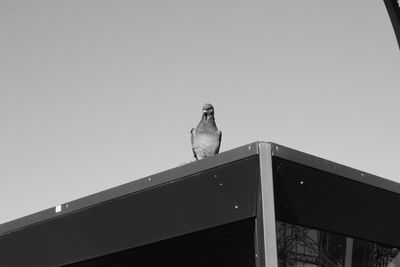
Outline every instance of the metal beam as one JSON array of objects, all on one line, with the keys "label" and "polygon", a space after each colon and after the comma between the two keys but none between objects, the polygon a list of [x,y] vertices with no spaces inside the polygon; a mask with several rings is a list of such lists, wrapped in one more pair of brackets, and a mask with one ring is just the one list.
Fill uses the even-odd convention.
[{"label": "metal beam", "polygon": [[260,142],[258,146],[260,163],[260,178],[257,213],[256,224],[256,229],[255,233],[256,237],[256,247],[257,267],[278,267],[276,240],[275,212],[274,201],[273,179],[272,166],[272,151],[270,143]]}]

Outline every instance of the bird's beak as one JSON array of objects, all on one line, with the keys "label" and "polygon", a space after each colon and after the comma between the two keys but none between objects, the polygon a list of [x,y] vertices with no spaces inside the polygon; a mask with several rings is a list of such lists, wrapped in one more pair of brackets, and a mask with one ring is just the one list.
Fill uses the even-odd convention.
[{"label": "bird's beak", "polygon": [[207,113],[207,110],[203,110],[203,113]]}]

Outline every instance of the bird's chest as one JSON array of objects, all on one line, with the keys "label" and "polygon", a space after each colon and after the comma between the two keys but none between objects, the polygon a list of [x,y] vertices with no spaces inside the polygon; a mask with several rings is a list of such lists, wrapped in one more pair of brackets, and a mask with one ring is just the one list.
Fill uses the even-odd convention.
[{"label": "bird's chest", "polygon": [[196,148],[200,148],[203,150],[211,150],[215,149],[216,144],[218,141],[217,136],[209,134],[203,133],[197,133],[196,136],[194,144],[195,150]]}]

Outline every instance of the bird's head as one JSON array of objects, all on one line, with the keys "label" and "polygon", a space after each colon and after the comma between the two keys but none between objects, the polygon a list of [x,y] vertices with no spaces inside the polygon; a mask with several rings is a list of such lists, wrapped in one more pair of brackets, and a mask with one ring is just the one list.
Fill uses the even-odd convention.
[{"label": "bird's head", "polygon": [[214,109],[212,105],[208,103],[206,104],[204,104],[202,110],[203,108],[203,117],[207,118],[206,119],[210,117],[213,117],[214,113]]}]

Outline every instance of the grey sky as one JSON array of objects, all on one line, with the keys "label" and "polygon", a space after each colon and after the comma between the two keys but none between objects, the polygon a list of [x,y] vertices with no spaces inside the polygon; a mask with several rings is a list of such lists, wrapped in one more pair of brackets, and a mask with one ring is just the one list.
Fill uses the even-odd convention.
[{"label": "grey sky", "polygon": [[200,120],[202,104],[209,102],[215,106],[217,125],[223,131],[222,151],[258,140],[272,141],[391,179],[399,181],[400,122],[399,87],[400,55],[394,34],[383,1],[360,0],[316,1],[255,1],[191,1],[2,1],[0,5],[0,161],[0,223],[170,168],[192,160],[189,131]]}]

